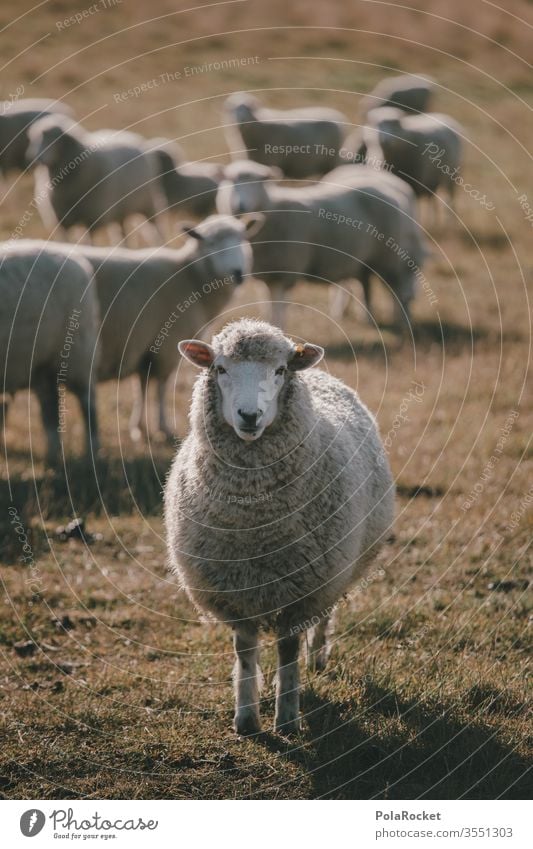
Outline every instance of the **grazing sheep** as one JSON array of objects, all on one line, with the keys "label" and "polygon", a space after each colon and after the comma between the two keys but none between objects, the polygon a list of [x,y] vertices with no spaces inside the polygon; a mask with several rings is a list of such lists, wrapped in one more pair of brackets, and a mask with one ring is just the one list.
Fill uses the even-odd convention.
[{"label": "grazing sheep", "polygon": [[379,170],[384,166],[382,151],[376,146],[369,154],[366,135],[367,135],[369,126],[375,126],[381,116],[396,116],[401,119],[407,114],[400,109],[391,107],[384,107],[372,109],[365,118],[365,123],[348,136],[344,145],[340,152],[340,158],[344,164],[366,164],[373,168]]},{"label": "grazing sheep", "polygon": [[24,171],[27,166],[28,131],[33,123],[46,116],[55,115],[61,115],[72,116],[72,110],[67,106],[56,101],[45,99],[24,99],[13,102],[9,101],[0,104],[0,171],[3,177],[14,171]]},{"label": "grazing sheep", "polygon": [[107,130],[91,133],[67,120],[52,116],[40,120],[31,126],[29,133],[30,141],[28,156],[32,163],[41,166],[36,169],[35,189],[43,222],[48,229],[64,236],[71,227],[81,225],[87,229],[90,238],[98,228],[114,223],[121,224],[125,236],[124,224],[132,215],[141,215],[153,223],[160,237],[163,235],[157,219],[164,205],[159,183],[157,156],[144,148],[148,143],[135,133]]},{"label": "grazing sheep", "polygon": [[241,92],[230,96],[225,102],[226,125],[226,137],[234,159],[248,158],[264,165],[280,168],[287,177],[298,179],[326,173],[340,163],[338,152],[342,144],[348,124],[346,117],[336,110],[320,107],[312,107],[288,110],[276,110],[262,107],[257,99],[248,94]]},{"label": "grazing sheep", "polygon": [[394,107],[408,113],[420,113],[427,112],[430,106],[434,90],[434,82],[430,77],[411,74],[405,74],[384,79],[378,83],[371,93],[365,96],[361,102],[360,113],[362,118],[366,117],[371,110],[382,107]]},{"label": "grazing sheep", "polygon": [[454,178],[461,165],[462,144],[461,137],[465,135],[462,127],[449,116],[437,113],[417,115],[406,115],[395,109],[380,109],[373,111],[369,117],[371,122],[365,130],[364,136],[367,147],[367,155],[371,160],[380,161],[394,173],[410,185],[417,196],[430,196],[436,200],[435,195],[440,188],[446,189],[450,207],[453,203],[455,184]]},{"label": "grazing sheep", "polygon": [[94,368],[97,364],[98,305],[91,267],[82,257],[66,256],[61,247],[46,242],[22,240],[0,244],[0,358],[3,370],[1,392],[11,394],[20,389],[30,388],[37,393],[47,438],[49,462],[55,462],[60,448],[60,433],[65,432],[60,410],[64,408],[64,392],[66,387],[75,394],[81,406],[86,428],[87,451],[98,451],[98,435],[93,380]]},{"label": "grazing sheep", "polygon": [[168,379],[177,366],[176,342],[186,334],[197,333],[209,323],[226,307],[236,287],[251,270],[251,250],[246,238],[261,222],[261,216],[250,217],[245,222],[227,216],[211,216],[196,227],[182,226],[189,237],[183,247],[176,249],[155,248],[142,250],[116,249],[78,246],[75,250],[89,260],[94,270],[102,321],[100,333],[101,363],[98,374],[99,380],[122,379],[136,373],[139,379],[137,397],[130,421],[130,430],[133,440],[148,435],[147,390],[149,381],[153,380],[157,386],[160,432],[171,438],[172,433],[165,419],[165,395]]},{"label": "grazing sheep", "polygon": [[238,214],[262,211],[266,221],[258,235],[251,240],[254,256],[253,275],[268,284],[273,302],[273,323],[283,326],[285,302],[289,288],[300,278],[317,283],[336,283],[355,278],[362,282],[368,312],[371,313],[370,292],[370,276],[379,275],[392,291],[396,321],[402,325],[409,316],[409,305],[415,294],[415,276],[424,258],[424,249],[414,213],[414,197],[410,189],[397,177],[362,166],[343,166],[329,173],[317,184],[302,188],[290,188],[275,185],[271,179],[276,176],[270,168],[244,160],[227,166],[217,199],[219,212]]},{"label": "grazing sheep", "polygon": [[190,432],[174,460],[165,493],[165,513],[170,561],[190,599],[199,610],[233,627],[235,635],[236,731],[240,734],[259,733],[258,635],[261,627],[277,634],[278,656],[275,729],[286,734],[299,728],[299,634],[313,624],[308,661],[311,668],[323,668],[329,652],[328,623],[337,601],[366,570],[385,539],[393,520],[394,485],[375,421],[354,391],[324,372],[313,368],[325,353],[318,345],[294,343],[279,330],[262,322],[245,319],[229,325],[208,344],[194,339],[180,343],[181,354],[204,371],[194,385]]},{"label": "grazing sheep", "polygon": [[180,214],[187,214],[201,219],[216,211],[216,196],[223,172],[223,166],[215,163],[177,163],[171,154],[162,147],[155,151],[159,159],[160,167],[160,178],[167,204],[169,209]]}]

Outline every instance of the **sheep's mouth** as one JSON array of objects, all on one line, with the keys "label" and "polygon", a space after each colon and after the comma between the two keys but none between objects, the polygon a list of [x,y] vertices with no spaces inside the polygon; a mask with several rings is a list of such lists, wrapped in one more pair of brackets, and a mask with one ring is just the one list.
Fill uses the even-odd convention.
[{"label": "sheep's mouth", "polygon": [[263,429],[259,427],[251,428],[239,427],[236,432],[239,437],[245,441],[253,441],[260,437],[262,433]]}]

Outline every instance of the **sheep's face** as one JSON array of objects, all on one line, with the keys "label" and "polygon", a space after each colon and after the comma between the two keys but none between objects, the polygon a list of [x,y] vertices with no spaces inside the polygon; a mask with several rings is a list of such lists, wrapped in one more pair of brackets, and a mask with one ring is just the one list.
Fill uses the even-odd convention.
[{"label": "sheep's face", "polygon": [[405,146],[406,134],[399,119],[389,118],[379,122],[377,129],[379,144],[386,157],[392,157],[401,152]]},{"label": "sheep's face", "polygon": [[220,400],[220,407],[223,419],[243,441],[250,442],[258,440],[277,417],[280,405],[280,397],[292,372],[305,369],[318,364],[324,353],[323,348],[309,343],[288,347],[284,353],[278,347],[278,352],[259,360],[235,358],[218,353],[206,343],[196,340],[188,340],[180,343],[179,348],[182,355],[198,366],[210,368],[216,381]]},{"label": "sheep's face", "polygon": [[235,163],[225,170],[225,179],[221,181],[217,194],[216,201],[217,210],[221,213],[235,215],[260,212],[269,208],[271,204],[268,193],[268,182],[274,179],[281,179],[282,173],[278,168],[271,168],[254,163],[245,164]]},{"label": "sheep's face", "polygon": [[229,118],[234,120],[238,123],[246,123],[255,120],[255,111],[259,109],[260,105],[258,100],[253,96],[247,93],[241,92],[232,95],[225,101],[225,111]]},{"label": "sheep's face", "polygon": [[71,126],[65,122],[54,123],[53,119],[45,118],[36,122],[29,128],[29,144],[27,150],[26,157],[28,164],[36,165],[40,164],[51,167],[68,158],[75,155],[75,138],[69,131]]},{"label": "sheep's face", "polygon": [[184,232],[199,243],[200,254],[204,259],[211,275],[217,279],[231,278],[234,283],[240,284],[246,275],[250,274],[252,265],[252,253],[250,245],[247,239],[262,226],[264,216],[254,215],[241,220],[226,216],[211,216],[196,226],[183,225]]}]

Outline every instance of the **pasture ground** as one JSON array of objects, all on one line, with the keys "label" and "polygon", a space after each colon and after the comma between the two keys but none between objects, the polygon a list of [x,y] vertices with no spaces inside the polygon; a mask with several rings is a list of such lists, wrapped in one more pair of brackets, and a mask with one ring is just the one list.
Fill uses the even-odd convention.
[{"label": "pasture ground", "polygon": [[[257,740],[238,740],[232,732],[231,640],[225,628],[202,624],[166,572],[160,496],[173,451],[166,444],[132,445],[126,430],[132,390],[129,381],[98,388],[104,453],[93,466],[80,459],[82,425],[71,399],[63,470],[46,469],[43,438],[35,398],[20,392],[9,414],[0,478],[0,527],[3,545],[0,632],[0,792],[7,798],[522,798],[530,792],[528,733],[528,580],[531,574],[532,395],[530,382],[532,233],[520,196],[533,206],[531,171],[531,70],[525,63],[531,43],[527,3],[514,0],[504,10],[483,2],[437,2],[415,3],[418,9],[364,2],[225,3],[199,12],[179,11],[191,4],[123,0],[67,26],[63,22],[84,4],[53,0],[29,14],[29,2],[2,3],[2,96],[8,98],[22,82],[25,96],[64,96],[89,128],[113,126],[177,138],[191,158],[224,157],[220,110],[224,95],[239,88],[261,91],[270,104],[329,103],[356,119],[358,98],[390,70],[431,72],[440,85],[436,108],[457,118],[467,131],[465,178],[495,205],[491,212],[459,188],[457,220],[429,231],[432,254],[424,270],[437,302],[420,293],[414,309],[414,336],[402,345],[388,324],[391,308],[385,292],[378,292],[379,330],[362,325],[356,305],[340,328],[329,319],[325,289],[298,283],[288,329],[326,346],[326,367],[355,387],[378,418],[399,487],[396,533],[371,570],[370,580],[341,607],[330,669],[319,677],[303,673],[303,731],[292,742],[272,735],[274,651],[271,638],[263,651],[265,733]],[[32,178],[23,175],[1,203],[0,236],[8,239],[24,216],[24,237],[45,235],[31,206]],[[169,415],[179,437],[184,435],[193,371],[184,365],[178,371]],[[95,542],[58,542],[54,527],[82,515]],[[261,312],[263,291],[250,281],[227,317]],[[116,96],[166,73],[169,79],[136,96]],[[228,60],[257,56],[260,60],[237,67]],[[21,526],[31,552],[22,563]]]}]

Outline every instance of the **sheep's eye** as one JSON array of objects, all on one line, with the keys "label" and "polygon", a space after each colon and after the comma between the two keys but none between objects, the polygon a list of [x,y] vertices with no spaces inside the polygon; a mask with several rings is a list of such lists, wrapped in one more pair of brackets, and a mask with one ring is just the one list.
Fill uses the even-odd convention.
[{"label": "sheep's eye", "polygon": [[282,375],[285,373],[286,369],[286,367],[284,366],[280,366],[280,367],[276,369],[275,373],[278,377],[278,375]]},{"label": "sheep's eye", "polygon": [[227,373],[226,369],[219,365],[220,366],[216,366],[216,373],[220,375],[225,374]]}]

